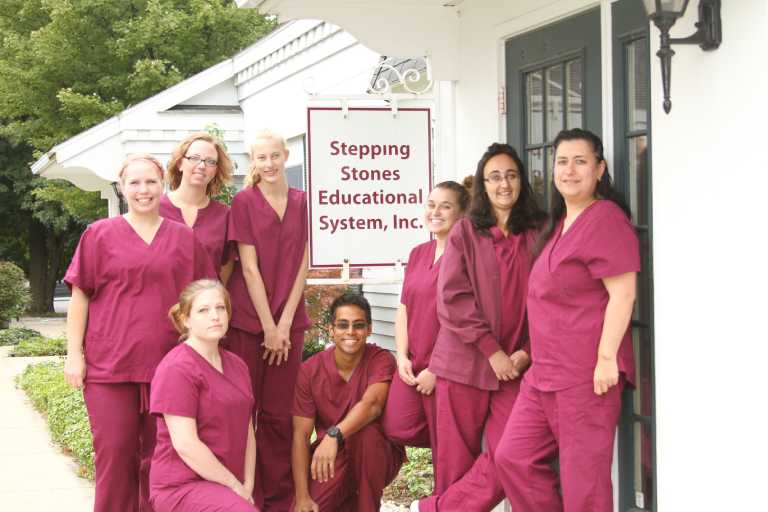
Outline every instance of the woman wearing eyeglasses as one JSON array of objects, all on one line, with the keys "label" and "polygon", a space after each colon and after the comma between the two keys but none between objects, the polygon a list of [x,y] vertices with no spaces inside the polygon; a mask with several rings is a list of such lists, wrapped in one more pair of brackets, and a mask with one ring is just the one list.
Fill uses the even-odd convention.
[{"label": "woman wearing eyeglasses", "polygon": [[[435,494],[412,505],[411,510],[489,510],[503,498],[503,490],[495,474],[493,454],[518,393],[520,377],[530,363],[525,308],[531,247],[537,230],[547,218],[535,202],[522,162],[514,149],[506,144],[495,143],[488,147],[478,163],[473,186],[472,204],[468,216],[457,223],[448,238],[437,285],[437,310],[440,328],[428,369],[437,375],[436,396],[437,413],[436,485]],[[481,449],[484,436],[487,444],[486,452]]]},{"label": "woman wearing eyeglasses", "polygon": [[228,236],[229,240],[237,243],[239,258],[228,284],[233,309],[231,325],[227,336],[226,347],[241,357],[249,367],[254,388],[257,444],[257,477],[254,489],[257,504],[261,499],[259,493],[263,490],[264,510],[287,511],[294,495],[291,474],[292,408],[296,379],[301,362],[304,333],[311,323],[305,311],[304,289],[308,267],[308,223],[306,194],[302,191],[289,187],[285,173],[285,164],[289,154],[284,138],[270,131],[263,131],[257,134],[251,149],[251,166],[244,187],[235,197],[232,204]]},{"label": "woman wearing eyeglasses", "polygon": [[197,237],[206,249],[219,274],[220,280],[225,284],[232,272],[233,262],[228,248],[227,233],[230,207],[213,199],[222,188],[231,181],[233,167],[232,162],[221,142],[208,133],[197,132],[184,139],[173,151],[167,170],[167,178],[171,191],[163,196],[160,201],[160,215],[165,218],[183,223],[192,228]]}]

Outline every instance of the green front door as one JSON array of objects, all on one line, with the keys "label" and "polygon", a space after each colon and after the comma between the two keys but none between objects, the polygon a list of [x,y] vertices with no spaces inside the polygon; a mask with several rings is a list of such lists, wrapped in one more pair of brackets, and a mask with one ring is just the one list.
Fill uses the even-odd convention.
[{"label": "green front door", "polygon": [[530,181],[541,206],[548,206],[552,167],[552,143],[557,133],[564,128],[582,127],[601,135],[602,126],[601,85],[600,11],[595,9],[511,39],[506,42],[506,73],[508,107],[507,126],[508,142],[518,150],[528,170]]}]

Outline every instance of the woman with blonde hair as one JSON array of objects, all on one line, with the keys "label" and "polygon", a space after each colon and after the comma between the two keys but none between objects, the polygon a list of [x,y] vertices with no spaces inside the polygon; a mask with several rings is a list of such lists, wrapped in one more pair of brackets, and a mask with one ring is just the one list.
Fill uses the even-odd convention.
[{"label": "woman with blonde hair", "polygon": [[160,215],[164,218],[183,223],[192,228],[210,256],[222,282],[226,283],[233,269],[232,253],[228,250],[227,233],[229,214],[229,206],[213,199],[232,180],[233,164],[221,141],[206,132],[196,132],[184,139],[173,151],[168,164],[167,179],[171,191],[163,196],[160,201]]},{"label": "woman with blonde hair", "polygon": [[238,244],[239,259],[228,285],[232,298],[233,314],[226,347],[242,358],[250,369],[255,399],[256,431],[258,445],[256,495],[263,490],[265,510],[288,510],[293,494],[290,459],[291,455],[292,407],[295,383],[301,361],[304,333],[311,323],[306,313],[303,294],[308,266],[308,227],[306,194],[302,191],[289,187],[285,175],[285,164],[289,154],[283,137],[269,131],[258,132],[251,150],[251,164],[245,187],[234,198],[231,210],[228,239]]},{"label": "woman with blonde hair", "polygon": [[148,472],[155,439],[155,422],[148,412],[149,384],[160,360],[175,344],[176,335],[164,312],[175,303],[180,292],[191,280],[217,276],[208,256],[190,228],[174,222],[165,222],[158,210],[163,188],[163,166],[150,154],[129,156],[118,173],[119,185],[129,209],[125,215],[96,221],[84,231],[64,279],[72,291],[67,320],[68,353],[64,371],[67,382],[75,388],[82,388],[93,435],[96,478],[95,511],[152,511],[148,499]]},{"label": "woman with blonde hair", "polygon": [[253,398],[248,368],[240,358],[220,347],[220,341],[227,331],[231,310],[230,296],[219,281],[199,280],[188,285],[180,295],[179,302],[170,309],[169,316],[183,341],[163,358],[152,381],[150,412],[157,416],[157,441],[150,474],[151,500],[156,512],[197,511],[256,512],[252,496],[255,472],[256,445],[252,416]]}]

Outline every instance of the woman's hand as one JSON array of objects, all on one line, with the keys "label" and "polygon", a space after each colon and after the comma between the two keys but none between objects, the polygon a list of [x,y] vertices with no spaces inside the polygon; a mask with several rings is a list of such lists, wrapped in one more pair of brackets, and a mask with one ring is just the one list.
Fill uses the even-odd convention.
[{"label": "woman's hand", "polygon": [[72,387],[76,389],[82,389],[84,386],[84,381],[86,373],[86,367],[84,358],[82,354],[71,354],[66,357],[64,368],[65,381]]},{"label": "woman's hand", "polygon": [[248,492],[245,486],[238,481],[232,485],[231,484],[230,489],[238,495],[247,501],[252,504],[254,503],[252,494]]},{"label": "woman's hand", "polygon": [[524,350],[518,350],[509,356],[510,359],[517,372],[518,377],[524,373],[526,369],[530,366],[531,360],[529,354]]},{"label": "woman's hand", "polygon": [[619,379],[619,372],[616,358],[605,357],[607,358],[598,356],[598,360],[594,373],[594,392],[598,395],[602,395],[608,392],[609,389],[617,384]]},{"label": "woman's hand", "polygon": [[262,345],[264,349],[263,359],[268,359],[269,366],[273,364],[280,365],[282,361],[287,361],[288,354],[290,347],[289,328],[278,326],[270,328],[265,328],[264,333],[264,341]]},{"label": "woman's hand", "polygon": [[309,495],[304,496],[295,496],[295,505],[294,512],[320,512],[319,507],[316,502],[313,501]]},{"label": "woman's hand", "polygon": [[416,389],[421,393],[427,395],[431,395],[435,387],[436,381],[436,375],[426,368],[420,372],[416,378]]},{"label": "woman's hand", "polygon": [[314,451],[310,468],[312,479],[316,480],[321,483],[328,481],[334,477],[335,459],[338,452],[338,442],[335,438],[325,435]]},{"label": "woman's hand", "polygon": [[518,377],[519,373],[509,356],[504,351],[500,350],[492,354],[489,360],[490,364],[496,376],[499,381],[508,381]]},{"label": "woman's hand", "polygon": [[412,363],[410,359],[406,356],[397,356],[397,363],[398,373],[402,381],[409,386],[413,386],[417,384],[416,379],[413,373]]}]

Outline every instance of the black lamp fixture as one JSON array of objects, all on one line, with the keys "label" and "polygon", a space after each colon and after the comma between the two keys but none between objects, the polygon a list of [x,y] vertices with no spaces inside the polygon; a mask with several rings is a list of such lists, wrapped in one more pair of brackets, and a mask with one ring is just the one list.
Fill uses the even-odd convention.
[{"label": "black lamp fixture", "polygon": [[689,0],[643,0],[648,17],[660,31],[660,48],[656,54],[661,62],[664,99],[663,105],[664,111],[668,114],[671,109],[670,91],[671,79],[671,59],[675,53],[670,46],[676,44],[698,44],[705,52],[717,49],[722,41],[721,0],[699,0],[698,12],[699,20],[695,25],[697,29],[693,35],[683,38],[672,38],[668,35],[670,29],[681,16],[685,13]]}]

